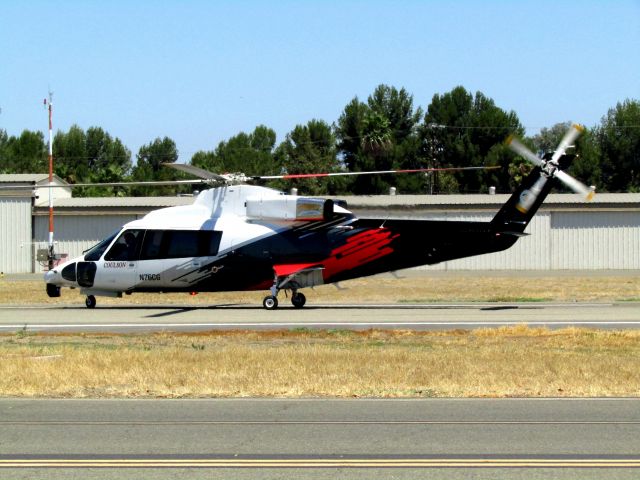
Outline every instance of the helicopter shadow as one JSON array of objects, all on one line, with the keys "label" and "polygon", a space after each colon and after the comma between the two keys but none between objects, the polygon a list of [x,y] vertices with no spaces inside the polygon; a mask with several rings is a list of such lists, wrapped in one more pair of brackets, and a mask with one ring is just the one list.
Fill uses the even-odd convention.
[{"label": "helicopter shadow", "polygon": [[[544,309],[541,305],[535,306],[510,304],[490,306],[483,304],[479,305],[467,304],[388,304],[384,305],[360,304],[342,304],[338,305],[324,304],[308,305],[301,309],[286,305],[278,307],[272,314],[311,311],[359,311],[375,309],[380,310],[427,310],[434,311],[467,310],[490,311],[519,310]],[[255,304],[225,303],[212,305],[106,305],[100,306],[95,310],[116,312],[157,311],[144,316],[143,318],[160,318],[183,314],[195,311],[236,310],[265,311],[263,306]],[[79,306],[65,306],[64,309],[86,311],[86,307],[78,305]]]},{"label": "helicopter shadow", "polygon": [[[508,305],[485,307],[469,305],[376,305],[328,305],[306,306],[303,310],[290,306],[281,306],[273,313],[277,316],[277,312],[330,311],[348,311],[369,310],[373,308],[377,310],[469,310],[492,311],[526,309],[536,308],[538,309],[543,307],[525,307],[517,305]],[[193,311],[204,310],[220,310],[237,309],[259,311],[264,311],[263,307],[258,305],[238,304],[219,304],[221,305],[198,306],[194,306],[173,308],[169,311],[148,315],[144,318],[160,318]]]}]

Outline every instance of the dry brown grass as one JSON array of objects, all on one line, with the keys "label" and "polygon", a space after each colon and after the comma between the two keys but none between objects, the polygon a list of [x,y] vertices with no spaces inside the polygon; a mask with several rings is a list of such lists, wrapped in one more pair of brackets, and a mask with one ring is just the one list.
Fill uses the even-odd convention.
[{"label": "dry brown grass", "polygon": [[[400,331],[248,332],[212,332],[201,334],[160,334],[145,336],[89,335],[27,335],[23,332],[0,337],[0,396],[53,397],[141,397],[316,396],[358,397],[483,396],[640,396],[640,332],[618,332],[569,329],[554,331],[521,327],[426,333]],[[383,276],[343,282],[344,291],[328,286],[304,290],[310,303],[365,303],[487,301],[640,301],[640,278],[631,276],[550,276],[464,273],[432,274],[421,272],[399,279]],[[100,304],[179,304],[260,303],[266,292],[189,294],[136,294],[120,299],[99,299]],[[10,281],[0,278],[0,304],[46,303],[84,303],[79,291],[64,290],[61,299],[48,299],[41,281]]]},{"label": "dry brown grass", "polygon": [[[341,291],[331,285],[303,290],[310,303],[380,303],[476,301],[483,302],[544,301],[640,301],[640,277],[628,276],[594,276],[586,272],[584,276],[537,276],[493,273],[483,274],[459,272],[445,274],[424,272],[402,273],[407,277],[397,278],[387,275],[365,278],[343,282]],[[205,293],[194,296],[186,294],[135,294],[119,299],[99,298],[99,304],[198,304],[243,303],[260,304],[267,291],[253,292],[235,292]],[[53,299],[46,296],[43,281],[11,281],[0,278],[0,304],[20,304],[27,303],[54,304],[85,303],[78,290],[63,289],[62,297]]]},{"label": "dry brown grass", "polygon": [[307,396],[356,397],[441,397],[640,396],[640,332],[630,331],[620,332],[571,329],[553,331],[521,327],[445,332],[377,331],[213,332],[194,334],[159,334],[143,336],[94,335],[26,335],[22,333],[0,337],[0,395],[34,397],[294,397]]}]

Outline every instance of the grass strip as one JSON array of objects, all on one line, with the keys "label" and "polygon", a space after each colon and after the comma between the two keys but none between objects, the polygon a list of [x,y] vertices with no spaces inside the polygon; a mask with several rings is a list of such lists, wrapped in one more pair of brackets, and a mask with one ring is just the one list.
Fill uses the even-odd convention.
[{"label": "grass strip", "polygon": [[603,331],[572,328],[556,330],[519,326],[495,329],[461,330],[444,332],[315,330],[264,332],[209,332],[197,334],[163,333],[151,335],[54,335],[17,333],[0,337],[0,396],[23,397],[154,397],[547,397],[640,396],[640,331]]}]

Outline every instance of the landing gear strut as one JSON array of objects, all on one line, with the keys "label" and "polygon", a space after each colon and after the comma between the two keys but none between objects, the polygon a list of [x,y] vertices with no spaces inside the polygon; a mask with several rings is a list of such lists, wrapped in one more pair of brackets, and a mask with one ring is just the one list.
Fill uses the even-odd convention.
[{"label": "landing gear strut", "polygon": [[292,292],[291,301],[295,308],[302,308],[306,302],[306,296],[297,290],[302,286],[295,279],[296,273],[285,276],[280,277],[276,274],[274,277],[274,282],[270,289],[271,294],[263,299],[263,305],[265,309],[270,310],[276,309],[278,306],[277,294],[282,290],[289,290]]},{"label": "landing gear strut", "polygon": [[[281,289],[274,284],[271,288],[271,295],[266,296],[263,300],[263,307],[268,310],[273,310],[277,308],[279,303],[277,296]],[[292,288],[291,291],[292,292],[291,301],[292,305],[296,308],[301,308],[305,305],[306,301],[305,295]]]},{"label": "landing gear strut", "polygon": [[91,295],[87,295],[85,303],[87,308],[91,308],[89,309],[95,308],[97,302],[95,296]]}]

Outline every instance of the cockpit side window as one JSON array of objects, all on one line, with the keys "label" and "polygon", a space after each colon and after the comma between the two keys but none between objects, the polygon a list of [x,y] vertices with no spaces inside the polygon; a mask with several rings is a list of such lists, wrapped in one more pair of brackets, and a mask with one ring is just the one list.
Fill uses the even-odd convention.
[{"label": "cockpit side window", "polygon": [[107,248],[113,240],[117,235],[119,231],[117,231],[112,234],[85,252],[84,261],[98,261]]},{"label": "cockpit side window", "polygon": [[141,230],[124,230],[109,250],[105,256],[105,261],[134,261],[138,259],[139,253],[139,248],[143,235]]}]

